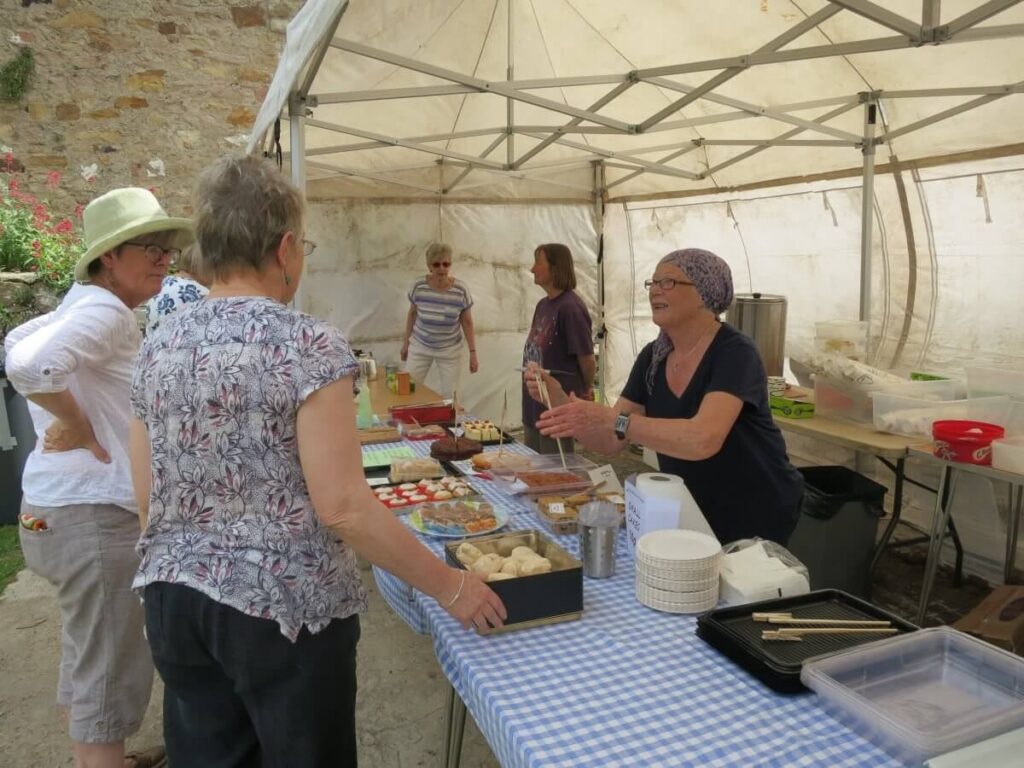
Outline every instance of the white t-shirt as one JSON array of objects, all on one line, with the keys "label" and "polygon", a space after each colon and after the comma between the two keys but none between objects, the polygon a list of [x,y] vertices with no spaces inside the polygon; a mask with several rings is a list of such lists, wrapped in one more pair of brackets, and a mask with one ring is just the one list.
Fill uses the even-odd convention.
[{"label": "white t-shirt", "polygon": [[45,508],[75,504],[115,504],[137,513],[130,474],[128,435],[131,416],[130,397],[132,371],[142,337],[131,310],[109,291],[96,286],[75,284],[55,311],[34,319],[9,332],[5,340],[7,376],[17,391],[24,395],[70,391],[89,420],[100,445],[110,454],[111,464],[103,464],[86,449],[44,453],[41,448],[45,431],[55,420],[51,414],[30,401],[28,405],[37,438],[36,448],[27,460],[22,479],[23,496],[28,503]]}]

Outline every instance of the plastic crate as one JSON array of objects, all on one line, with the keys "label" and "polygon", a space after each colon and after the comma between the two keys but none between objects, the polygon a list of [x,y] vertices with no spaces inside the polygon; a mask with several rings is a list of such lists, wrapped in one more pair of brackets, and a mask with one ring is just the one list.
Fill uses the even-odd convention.
[{"label": "plastic crate", "polygon": [[1024,726],[1024,659],[948,627],[939,627],[875,642],[838,654],[806,661],[801,674],[802,682],[817,693],[824,707],[866,738],[902,760],[916,764],[936,755]]},{"label": "plastic crate", "polygon": [[997,395],[1008,395],[1018,400],[1024,401],[1024,370],[1004,368],[968,366],[966,370],[968,392],[970,398]]},{"label": "plastic crate", "polygon": [[939,401],[951,399],[954,392],[954,383],[950,381],[908,381],[873,385],[869,388],[843,380],[835,379],[819,374],[814,377],[815,401],[815,414],[822,416],[849,421],[860,424],[873,424],[873,410],[872,393],[883,392]]},{"label": "plastic crate", "polygon": [[955,400],[940,400],[896,394],[889,392],[873,392],[869,394],[873,401],[873,423],[876,429],[892,433],[931,439],[933,422],[939,420],[973,420],[1005,426],[1009,419],[1011,400],[1005,396]]}]

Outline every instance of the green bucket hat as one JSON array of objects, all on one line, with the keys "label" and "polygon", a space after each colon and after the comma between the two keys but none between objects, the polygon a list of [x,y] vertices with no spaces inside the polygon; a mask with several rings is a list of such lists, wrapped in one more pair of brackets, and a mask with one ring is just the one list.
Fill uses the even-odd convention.
[{"label": "green bucket hat", "polygon": [[84,238],[87,248],[75,266],[75,279],[81,283],[89,283],[88,266],[103,254],[137,236],[168,231],[175,232],[176,236],[172,246],[181,249],[195,241],[190,219],[170,217],[150,191],[142,188],[129,187],[113,190],[91,201],[83,211]]}]

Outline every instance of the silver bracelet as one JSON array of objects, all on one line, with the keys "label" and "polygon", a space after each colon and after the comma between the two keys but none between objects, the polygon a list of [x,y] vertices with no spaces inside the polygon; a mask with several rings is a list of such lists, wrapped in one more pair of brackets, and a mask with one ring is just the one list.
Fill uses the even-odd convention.
[{"label": "silver bracelet", "polygon": [[459,587],[453,598],[448,603],[443,606],[446,609],[452,607],[462,594],[466,581],[467,571],[463,570],[461,572],[461,579]]}]

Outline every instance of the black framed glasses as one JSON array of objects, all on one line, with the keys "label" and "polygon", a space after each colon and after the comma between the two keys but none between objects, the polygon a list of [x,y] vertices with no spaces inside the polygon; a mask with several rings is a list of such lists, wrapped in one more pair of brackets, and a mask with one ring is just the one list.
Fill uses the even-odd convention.
[{"label": "black framed glasses", "polygon": [[165,256],[168,258],[170,266],[174,266],[179,260],[181,253],[180,249],[174,248],[167,249],[155,244],[126,241],[121,245],[128,245],[141,248],[149,260],[154,264],[158,264]]},{"label": "black framed glasses", "polygon": [[451,261],[438,261],[440,262],[435,262],[431,264],[431,268],[440,268],[442,267],[447,268],[451,266]]},{"label": "black framed glasses", "polygon": [[317,243],[311,240],[303,238],[301,241],[303,248],[304,256],[309,257],[314,252],[317,247]]},{"label": "black framed glasses", "polygon": [[678,285],[694,285],[693,282],[667,277],[658,279],[648,279],[644,281],[644,287],[649,291],[652,287],[656,285],[663,291],[667,291],[671,290]]}]

